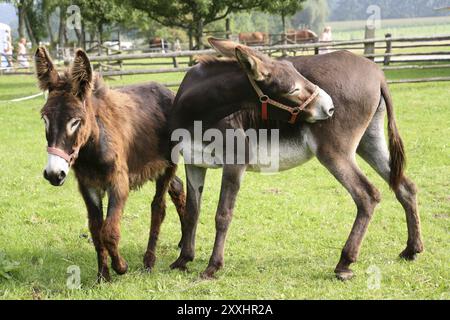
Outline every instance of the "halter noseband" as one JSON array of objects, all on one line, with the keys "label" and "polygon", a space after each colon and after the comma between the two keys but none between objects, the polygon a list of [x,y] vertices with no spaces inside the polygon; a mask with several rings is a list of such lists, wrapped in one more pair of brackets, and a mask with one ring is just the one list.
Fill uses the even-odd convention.
[{"label": "halter noseband", "polygon": [[47,147],[47,153],[49,154],[58,156],[66,160],[69,165],[69,167],[73,165],[73,164],[77,158],[79,153],[79,147],[73,149],[73,152],[70,154],[67,153],[63,150],[58,148],[52,147]]},{"label": "halter noseband", "polygon": [[288,123],[295,124],[298,119],[298,115],[317,97],[320,91],[319,87],[315,85],[315,90],[307,100],[300,105],[296,107],[291,107],[271,99],[268,95],[264,94],[253,78],[248,74],[247,75],[249,80],[251,84],[258,96],[261,103],[261,111],[263,120],[269,120],[268,113],[268,105],[270,105],[289,112],[291,116]]}]

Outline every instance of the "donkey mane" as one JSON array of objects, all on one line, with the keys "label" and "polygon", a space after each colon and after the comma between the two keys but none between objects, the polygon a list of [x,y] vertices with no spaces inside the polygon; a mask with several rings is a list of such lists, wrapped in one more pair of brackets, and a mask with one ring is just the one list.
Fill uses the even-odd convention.
[{"label": "donkey mane", "polygon": [[[107,94],[110,89],[108,85],[104,81],[101,75],[95,72],[93,76],[92,93],[94,97],[99,98],[103,97]],[[68,70],[59,73],[59,78],[53,89],[57,91],[71,91],[73,86],[69,71]]]},{"label": "donkey mane", "polygon": [[237,59],[235,58],[223,57],[208,55],[200,55],[195,57],[195,61],[202,65],[210,65],[218,63],[237,63]]}]

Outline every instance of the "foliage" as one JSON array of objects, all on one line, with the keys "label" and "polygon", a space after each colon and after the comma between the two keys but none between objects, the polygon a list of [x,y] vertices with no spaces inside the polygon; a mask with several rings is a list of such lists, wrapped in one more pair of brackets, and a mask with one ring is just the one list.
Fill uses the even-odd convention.
[{"label": "foliage", "polygon": [[270,0],[272,1],[268,1],[262,9],[267,12],[278,15],[288,17],[286,16],[291,16],[298,12],[298,11],[302,9],[302,5],[305,0]]},{"label": "foliage", "polygon": [[216,21],[223,19],[232,13],[237,11],[246,10],[260,6],[265,0],[244,0],[240,1],[230,0],[178,0],[174,1],[158,0],[129,0],[128,4],[132,7],[147,13],[150,18],[165,26],[186,29],[191,40],[195,37],[197,48],[203,47],[203,35],[204,27]]},{"label": "foliage", "polygon": [[30,1],[26,7],[26,12],[27,22],[30,27],[28,31],[32,33],[31,38],[36,42],[35,45],[41,41],[48,36],[48,33],[44,23],[43,24],[45,12],[46,8],[43,6],[43,2],[38,2]]},{"label": "foliage", "polygon": [[306,0],[271,0],[266,3],[263,9],[264,11],[281,16],[282,24],[282,31],[285,32],[286,30],[286,17],[292,16],[302,8],[302,3]]},{"label": "foliage", "polygon": [[297,12],[293,18],[291,19],[293,27],[297,29],[301,28],[304,26],[318,33],[322,31],[325,22],[328,18],[330,12],[329,11],[327,0],[309,0],[305,2],[302,10]]},{"label": "foliage", "polygon": [[231,31],[236,34],[242,32],[252,32],[257,31],[269,33],[282,33],[282,25],[280,21],[279,17],[265,12],[250,11],[248,12],[241,12],[230,15],[231,23]]},{"label": "foliage", "polygon": [[102,32],[107,28],[104,27],[109,27],[113,26],[118,23],[125,21],[130,15],[129,9],[118,1],[109,1],[87,0],[75,0],[71,3],[79,6],[81,10],[82,19],[87,22],[87,26],[93,28],[100,33],[100,37]]}]

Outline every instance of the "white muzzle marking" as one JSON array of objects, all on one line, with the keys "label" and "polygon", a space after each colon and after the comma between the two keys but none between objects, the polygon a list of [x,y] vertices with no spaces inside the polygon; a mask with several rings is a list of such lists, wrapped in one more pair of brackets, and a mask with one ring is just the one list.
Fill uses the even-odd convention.
[{"label": "white muzzle marking", "polygon": [[323,89],[319,88],[319,93],[312,116],[306,121],[310,122],[314,122],[328,119],[332,117],[334,113],[334,105],[332,99]]},{"label": "white muzzle marking", "polygon": [[60,172],[64,172],[66,177],[69,171],[69,166],[68,162],[64,159],[56,155],[50,154],[48,154],[48,161],[45,170],[48,174],[57,174],[57,176]]}]

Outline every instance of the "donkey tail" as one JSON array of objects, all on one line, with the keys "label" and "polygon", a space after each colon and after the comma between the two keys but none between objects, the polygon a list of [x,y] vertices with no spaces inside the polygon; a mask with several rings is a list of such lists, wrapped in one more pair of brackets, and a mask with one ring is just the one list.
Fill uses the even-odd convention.
[{"label": "donkey tail", "polygon": [[389,184],[392,190],[397,190],[401,181],[406,164],[406,158],[405,153],[404,146],[397,127],[394,114],[392,97],[391,96],[385,79],[383,79],[381,83],[381,95],[385,101],[387,113],[388,123],[388,133],[389,145],[390,161],[389,163],[390,167],[390,171]]}]

